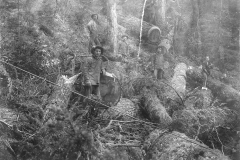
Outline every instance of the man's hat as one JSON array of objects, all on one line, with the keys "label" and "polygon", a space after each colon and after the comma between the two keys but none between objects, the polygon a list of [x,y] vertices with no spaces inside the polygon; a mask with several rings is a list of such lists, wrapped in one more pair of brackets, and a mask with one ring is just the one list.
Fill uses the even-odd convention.
[{"label": "man's hat", "polygon": [[97,20],[98,18],[98,14],[94,13],[96,14],[92,14],[91,17],[92,19],[94,15],[97,15]]},{"label": "man's hat", "polygon": [[162,40],[160,44],[159,43],[158,48],[163,47],[165,47],[168,51],[170,49],[171,45],[169,40],[167,39],[163,39],[165,40]]},{"label": "man's hat", "polygon": [[95,46],[91,49],[91,53],[94,54],[94,52],[96,49],[100,49],[101,50],[101,54],[103,54],[104,49],[100,46]]}]

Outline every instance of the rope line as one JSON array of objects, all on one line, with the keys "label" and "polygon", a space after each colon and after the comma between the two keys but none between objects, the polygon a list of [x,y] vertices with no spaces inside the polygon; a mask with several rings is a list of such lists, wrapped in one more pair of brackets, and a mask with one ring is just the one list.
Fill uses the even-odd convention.
[{"label": "rope line", "polygon": [[[28,73],[28,74],[43,80],[55,86],[60,87],[62,87],[51,81],[47,80],[47,79],[40,76],[34,74],[21,68],[14,65],[10,63],[6,62],[2,60],[0,60],[0,62],[2,62],[13,67],[18,69],[26,73]],[[77,95],[85,98],[91,101],[99,104],[100,105],[107,107],[109,109],[111,109],[120,113],[120,111],[118,111],[118,110],[107,105],[95,100],[85,96],[75,91],[71,90],[69,90],[73,93],[77,94]],[[159,125],[158,123],[148,122],[141,120],[130,115],[126,113],[122,114],[124,115],[144,123],[154,125]]]}]

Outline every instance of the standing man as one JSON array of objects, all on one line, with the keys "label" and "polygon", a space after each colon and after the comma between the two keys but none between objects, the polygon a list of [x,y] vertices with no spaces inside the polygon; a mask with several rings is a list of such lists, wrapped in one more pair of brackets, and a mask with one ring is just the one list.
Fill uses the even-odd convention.
[{"label": "standing man", "polygon": [[164,46],[160,44],[157,49],[157,53],[155,53],[151,59],[154,69],[154,74],[155,78],[160,79],[162,79],[164,75],[164,69],[163,71],[164,65],[164,55],[166,51],[166,50],[165,46]]},{"label": "standing man", "polygon": [[118,53],[124,56],[125,57],[129,56],[129,44],[127,43],[128,37],[127,35],[123,35],[121,41],[120,41],[118,49]]},{"label": "standing man", "polygon": [[91,17],[92,18],[90,22],[87,24],[87,28],[89,32],[90,38],[88,49],[89,49],[89,53],[91,53],[91,48],[94,46],[99,46],[101,45],[98,37],[98,31],[99,33],[98,27],[99,29],[98,15],[96,14],[92,14]]},{"label": "standing man", "polygon": [[206,58],[202,65],[202,73],[204,77],[204,83],[202,89],[206,89],[207,91],[206,85],[208,77],[209,75],[210,77],[210,72],[211,74],[210,69],[214,68],[212,67],[214,66],[210,63],[210,59],[209,56],[206,56]]},{"label": "standing man", "polygon": [[97,95],[99,99],[101,99],[100,90],[100,73],[106,74],[104,67],[103,69],[103,62],[109,60],[113,61],[117,61],[117,60],[121,61],[121,56],[115,57],[111,57],[103,54],[104,50],[101,46],[96,46],[91,49],[92,57],[88,57],[85,61],[83,67],[83,75],[85,87],[85,96],[90,97],[91,94]]}]

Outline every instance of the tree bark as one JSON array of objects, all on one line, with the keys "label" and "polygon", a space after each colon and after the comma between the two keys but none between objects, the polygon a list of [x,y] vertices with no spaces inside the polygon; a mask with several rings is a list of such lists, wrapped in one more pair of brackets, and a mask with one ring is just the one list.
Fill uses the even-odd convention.
[{"label": "tree bark", "polygon": [[194,159],[209,160],[221,159],[222,160],[228,160],[230,159],[221,154],[221,152],[217,150],[214,150],[205,145],[187,137],[187,136],[182,133],[176,132],[175,131],[171,133],[166,131],[158,130],[154,130],[149,136],[145,142],[144,147],[146,154],[147,155],[143,158],[146,160],[158,160],[162,159],[167,160]]}]

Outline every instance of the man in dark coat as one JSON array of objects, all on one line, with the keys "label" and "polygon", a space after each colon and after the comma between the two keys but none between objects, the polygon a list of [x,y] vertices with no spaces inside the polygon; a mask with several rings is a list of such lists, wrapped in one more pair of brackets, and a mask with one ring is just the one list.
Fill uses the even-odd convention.
[{"label": "man in dark coat", "polygon": [[99,99],[101,99],[100,90],[100,86],[99,88],[100,82],[100,75],[101,73],[105,74],[105,70],[103,66],[103,62],[109,60],[114,61],[121,60],[121,56],[116,57],[112,57],[105,55],[103,55],[104,49],[100,46],[96,46],[91,49],[92,57],[88,57],[84,62],[83,67],[83,73],[85,88],[85,94],[88,98],[91,94],[97,95]]},{"label": "man in dark coat", "polygon": [[167,52],[167,45],[166,47],[165,43],[160,43],[158,46],[157,51],[150,59],[150,60],[153,65],[152,65],[154,70],[154,74],[155,78],[160,79],[164,78],[164,61],[165,63],[164,57]]}]

